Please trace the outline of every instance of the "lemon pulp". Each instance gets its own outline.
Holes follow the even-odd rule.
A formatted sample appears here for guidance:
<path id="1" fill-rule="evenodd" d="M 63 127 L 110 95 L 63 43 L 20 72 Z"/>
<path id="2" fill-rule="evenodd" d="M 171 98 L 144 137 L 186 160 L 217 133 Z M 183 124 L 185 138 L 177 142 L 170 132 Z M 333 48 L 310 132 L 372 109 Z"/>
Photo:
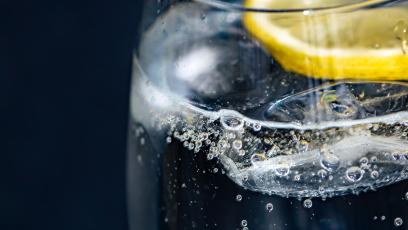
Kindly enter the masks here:
<path id="1" fill-rule="evenodd" d="M 246 12 L 243 17 L 244 25 L 251 35 L 261 43 L 286 70 L 313 77 L 335 79 L 387 80 L 408 80 L 408 6 L 406 7 L 387 7 L 368 9 L 351 10 L 346 12 L 338 11 L 305 11 L 301 13 L 282 13 Z M 246 7 L 256 8 L 291 7 L 294 1 L 272 0 L 246 0 Z M 297 0 L 295 7 L 303 6 L 298 2 L 305 0 Z"/>

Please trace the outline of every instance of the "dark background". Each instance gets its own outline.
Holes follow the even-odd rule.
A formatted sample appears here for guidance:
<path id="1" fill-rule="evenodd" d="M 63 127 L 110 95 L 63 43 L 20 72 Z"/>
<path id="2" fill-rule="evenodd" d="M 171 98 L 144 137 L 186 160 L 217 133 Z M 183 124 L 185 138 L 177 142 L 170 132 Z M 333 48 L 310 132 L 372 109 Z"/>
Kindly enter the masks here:
<path id="1" fill-rule="evenodd" d="M 127 122 L 132 48 L 140 18 L 141 4 L 139 0 L 88 0 L 22 1 L 0 0 L 0 176 L 0 229 L 35 229 L 41 230 L 80 229 L 116 230 L 127 229 L 126 210 L 126 180 L 125 175 Z"/>

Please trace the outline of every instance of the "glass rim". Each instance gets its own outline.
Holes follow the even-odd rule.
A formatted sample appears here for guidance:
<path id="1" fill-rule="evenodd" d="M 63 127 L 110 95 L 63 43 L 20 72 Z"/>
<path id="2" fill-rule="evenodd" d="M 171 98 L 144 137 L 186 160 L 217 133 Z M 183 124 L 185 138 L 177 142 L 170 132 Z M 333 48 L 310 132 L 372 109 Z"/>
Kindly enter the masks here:
<path id="1" fill-rule="evenodd" d="M 408 1 L 406 0 L 360 0 L 355 2 L 323 7 L 316 7 L 294 8 L 274 8 L 248 7 L 241 4 L 227 2 L 223 0 L 193 0 L 193 1 L 208 5 L 220 9 L 234 11 L 258 12 L 261 13 L 302 13 L 308 11 L 309 13 L 314 12 L 319 13 L 317 12 L 334 11 L 343 11 L 359 9 L 380 7 L 391 3 Z"/>

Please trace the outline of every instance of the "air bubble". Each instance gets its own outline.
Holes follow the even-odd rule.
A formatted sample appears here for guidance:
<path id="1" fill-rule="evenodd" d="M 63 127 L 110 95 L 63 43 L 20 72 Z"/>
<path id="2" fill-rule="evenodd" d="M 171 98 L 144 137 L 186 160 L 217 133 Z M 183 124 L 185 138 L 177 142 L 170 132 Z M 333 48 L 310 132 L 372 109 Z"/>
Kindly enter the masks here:
<path id="1" fill-rule="evenodd" d="M 374 179 L 375 179 L 379 177 L 379 172 L 375 170 L 373 170 L 370 174 L 371 178 Z"/>
<path id="2" fill-rule="evenodd" d="M 408 200 L 408 192 L 406 192 L 405 197 L 406 200 Z"/>
<path id="3" fill-rule="evenodd" d="M 250 159 L 252 164 L 255 165 L 265 160 L 266 160 L 265 154 L 261 153 L 255 153 L 257 154 L 253 154 L 251 157 L 251 159 Z"/>
<path id="4" fill-rule="evenodd" d="M 362 157 L 359 161 L 360 165 L 367 165 L 368 163 L 368 158 L 366 157 Z"/>
<path id="5" fill-rule="evenodd" d="M 247 219 L 246 221 L 245 219 L 241 221 L 241 225 L 242 227 L 246 227 L 248 223 L 247 224 Z"/>
<path id="6" fill-rule="evenodd" d="M 321 156 L 320 163 L 323 168 L 329 171 L 334 171 L 338 168 L 340 164 L 340 160 L 338 156 L 334 154 L 324 152 Z"/>
<path id="7" fill-rule="evenodd" d="M 242 195 L 238 194 L 237 196 L 236 194 L 236 201 L 241 202 L 242 200 Z"/>
<path id="8" fill-rule="evenodd" d="M 290 168 L 288 164 L 286 163 L 278 163 L 275 167 L 274 171 L 276 175 L 282 177 L 287 176 L 290 172 Z"/>
<path id="9" fill-rule="evenodd" d="M 171 137 L 170 136 L 166 138 L 166 142 L 169 143 L 173 142 L 172 141 Z"/>
<path id="10" fill-rule="evenodd" d="M 402 218 L 398 217 L 394 219 L 394 225 L 397 227 L 401 226 L 403 223 L 403 222 Z"/>
<path id="11" fill-rule="evenodd" d="M 408 23 L 402 20 L 399 20 L 394 27 L 394 33 L 395 37 L 401 41 L 401 48 L 403 53 L 406 54 L 408 51 Z"/>
<path id="12" fill-rule="evenodd" d="M 305 199 L 303 203 L 303 206 L 306 208 L 311 208 L 313 203 L 312 204 L 312 200 L 310 199 Z"/>
<path id="13" fill-rule="evenodd" d="M 325 179 L 327 176 L 327 171 L 323 169 L 320 169 L 317 173 L 317 175 L 320 177 L 318 178 Z"/>
<path id="14" fill-rule="evenodd" d="M 399 153 L 392 153 L 391 155 L 392 159 L 397 161 L 401 159 L 401 157 Z"/>
<path id="15" fill-rule="evenodd" d="M 299 174 L 298 174 L 294 176 L 294 180 L 296 181 L 300 181 L 301 178 Z"/>
<path id="16" fill-rule="evenodd" d="M 323 186 L 319 186 L 318 190 L 320 193 L 324 193 L 325 189 Z"/>
<path id="17" fill-rule="evenodd" d="M 207 155 L 207 159 L 210 160 L 211 160 L 215 157 L 214 156 L 212 153 L 208 153 Z"/>
<path id="18" fill-rule="evenodd" d="M 244 152 L 246 151 L 242 149 L 240 150 L 239 151 L 238 155 L 240 156 L 244 156 L 246 152 Z"/>
<path id="19" fill-rule="evenodd" d="M 374 162 L 378 162 L 376 161 L 378 160 L 376 156 L 372 156 L 370 159 L 370 161 L 374 163 Z"/>
<path id="20" fill-rule="evenodd" d="M 212 143 L 210 139 L 206 139 L 205 142 L 206 145 L 210 145 Z"/>
<path id="21" fill-rule="evenodd" d="M 357 182 L 361 180 L 363 176 L 364 172 L 361 168 L 354 166 L 352 166 L 346 170 L 346 176 L 347 180 L 354 183 L 355 182 Z"/>
<path id="22" fill-rule="evenodd" d="M 253 126 L 253 130 L 257 132 L 258 131 L 260 131 L 262 126 L 261 125 L 260 123 L 254 123 Z"/>
<path id="23" fill-rule="evenodd" d="M 227 138 L 230 139 L 234 139 L 236 137 L 235 133 L 231 132 L 229 134 L 228 132 Z"/>
<path id="24" fill-rule="evenodd" d="M 265 207 L 268 212 L 271 212 L 273 209 L 273 204 L 271 203 L 267 203 Z"/>
<path id="25" fill-rule="evenodd" d="M 222 125 L 225 129 L 232 130 L 238 130 L 242 128 L 243 127 L 243 123 L 242 119 L 237 117 L 231 116 L 227 115 L 229 116 L 221 116 L 220 121 Z"/>
<path id="26" fill-rule="evenodd" d="M 234 140 L 232 144 L 234 149 L 239 150 L 242 148 L 242 141 L 240 140 Z"/>

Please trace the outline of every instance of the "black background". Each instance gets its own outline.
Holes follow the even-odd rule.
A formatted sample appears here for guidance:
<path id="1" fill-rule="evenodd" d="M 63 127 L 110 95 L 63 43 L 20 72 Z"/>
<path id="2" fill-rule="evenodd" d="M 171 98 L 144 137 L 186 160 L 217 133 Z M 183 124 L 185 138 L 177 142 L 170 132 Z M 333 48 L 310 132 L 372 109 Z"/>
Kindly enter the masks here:
<path id="1" fill-rule="evenodd" d="M 140 16 L 141 3 L 137 0 L 102 0 L 8 1 L 0 0 L 0 146 L 0 229 L 51 229 L 55 230 L 66 229 L 107 229 L 114 230 L 127 229 L 126 210 L 126 180 L 125 175 L 127 122 L 132 48 Z"/>

